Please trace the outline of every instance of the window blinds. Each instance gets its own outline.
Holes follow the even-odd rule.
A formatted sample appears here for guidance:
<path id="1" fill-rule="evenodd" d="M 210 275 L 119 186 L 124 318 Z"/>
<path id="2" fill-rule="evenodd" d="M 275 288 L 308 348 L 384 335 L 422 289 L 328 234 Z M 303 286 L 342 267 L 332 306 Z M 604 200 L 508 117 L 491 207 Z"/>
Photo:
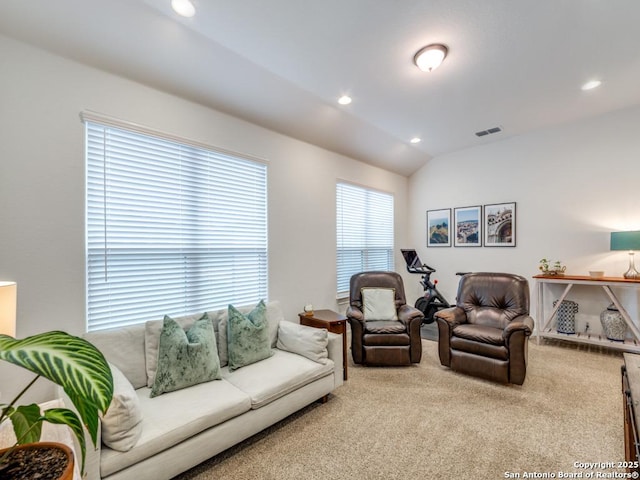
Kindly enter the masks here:
<path id="1" fill-rule="evenodd" d="M 267 297 L 267 168 L 265 164 L 198 146 L 111 125 L 88 121 L 85 117 L 86 133 L 87 184 L 87 300 L 88 330 L 96 330 L 193 313 L 223 308 L 229 304 L 248 305 Z"/>
<path id="2" fill-rule="evenodd" d="M 352 275 L 363 271 L 376 270 L 391 271 L 394 267 L 393 255 L 394 241 L 394 202 L 393 195 L 345 183 L 338 183 L 336 199 L 337 209 L 337 292 L 338 298 L 349 297 L 349 283 Z"/>

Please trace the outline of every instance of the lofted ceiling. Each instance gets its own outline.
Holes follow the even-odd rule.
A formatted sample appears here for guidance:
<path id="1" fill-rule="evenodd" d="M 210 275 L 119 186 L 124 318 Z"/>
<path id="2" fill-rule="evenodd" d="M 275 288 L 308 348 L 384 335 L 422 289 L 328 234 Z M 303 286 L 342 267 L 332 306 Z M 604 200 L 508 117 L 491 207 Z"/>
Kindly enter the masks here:
<path id="1" fill-rule="evenodd" d="M 406 176 L 412 174 L 434 156 L 500 140 L 516 135 L 640 104 L 640 1 L 634 0 L 297 0 L 193 0 L 198 13 L 188 20 L 173 13 L 168 0 L 1 0 L 0 5 L 0 33 L 231 114 L 276 131 Z M 416 51 L 430 43 L 445 43 L 450 51 L 442 66 L 429 74 L 421 71 L 411 62 Z M 581 85 L 592 78 L 603 81 L 598 89 L 582 92 Z M 336 99 L 346 93 L 354 99 L 350 105 L 340 106 Z M 478 137 L 474 132 L 500 127 L 500 133 Z M 414 136 L 423 139 L 418 145 L 409 143 Z"/>

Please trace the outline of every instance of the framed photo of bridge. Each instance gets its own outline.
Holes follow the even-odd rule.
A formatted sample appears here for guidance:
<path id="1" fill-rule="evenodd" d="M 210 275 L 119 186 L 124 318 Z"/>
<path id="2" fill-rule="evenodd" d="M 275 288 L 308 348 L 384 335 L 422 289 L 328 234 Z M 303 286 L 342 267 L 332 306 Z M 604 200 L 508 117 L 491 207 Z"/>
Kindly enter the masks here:
<path id="1" fill-rule="evenodd" d="M 488 247 L 494 246 L 497 247 L 516 247 L 516 202 L 506 203 L 484 205 L 484 245 Z"/>
<path id="2" fill-rule="evenodd" d="M 431 210 L 427 211 L 427 247 L 451 247 L 451 242 L 450 226 L 451 224 L 451 209 Z"/>
<path id="3" fill-rule="evenodd" d="M 478 247 L 482 245 L 482 206 L 472 206 L 466 207 L 454 208 L 454 247 Z"/>

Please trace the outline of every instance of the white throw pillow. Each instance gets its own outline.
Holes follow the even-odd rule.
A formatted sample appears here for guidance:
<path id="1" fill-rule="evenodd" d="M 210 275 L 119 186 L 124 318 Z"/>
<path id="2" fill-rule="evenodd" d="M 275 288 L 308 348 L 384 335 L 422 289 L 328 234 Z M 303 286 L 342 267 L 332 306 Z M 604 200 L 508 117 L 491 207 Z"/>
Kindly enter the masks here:
<path id="1" fill-rule="evenodd" d="M 374 288 L 366 287 L 361 289 L 363 305 L 364 320 L 376 320 L 387 321 L 398 320 L 396 311 L 395 300 L 395 289 L 391 288 Z"/>
<path id="2" fill-rule="evenodd" d="M 326 329 L 320 329 L 299 324 L 287 321 L 281 321 L 278 326 L 277 349 L 286 351 L 298 354 L 318 363 L 326 364 L 328 357 L 328 333 Z"/>
<path id="3" fill-rule="evenodd" d="M 114 364 L 109 364 L 112 372 L 114 387 L 114 392 L 112 400 L 107 412 L 102 419 L 102 441 L 108 446 L 114 450 L 125 452 L 134 447 L 142 433 L 142 413 L 138 398 L 132 385 L 120 370 Z"/>

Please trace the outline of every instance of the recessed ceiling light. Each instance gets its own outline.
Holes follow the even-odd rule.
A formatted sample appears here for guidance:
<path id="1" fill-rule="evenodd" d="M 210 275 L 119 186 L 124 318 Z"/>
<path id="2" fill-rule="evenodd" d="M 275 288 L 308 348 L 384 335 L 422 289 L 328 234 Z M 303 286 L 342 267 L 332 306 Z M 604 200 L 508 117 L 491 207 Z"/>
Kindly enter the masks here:
<path id="1" fill-rule="evenodd" d="M 410 143 L 415 144 L 419 143 L 421 142 L 421 138 L 417 137 L 415 137 L 410 140 Z"/>
<path id="2" fill-rule="evenodd" d="M 190 0 L 172 0 L 171 5 L 174 11 L 180 15 L 189 18 L 195 16 L 195 8 L 193 4 Z"/>
<path id="3" fill-rule="evenodd" d="M 599 80 L 592 80 L 582 85 L 581 89 L 584 91 L 591 90 L 600 86 L 602 82 Z"/>
<path id="4" fill-rule="evenodd" d="M 342 105 L 347 105 L 351 103 L 352 102 L 352 98 L 351 97 L 347 95 L 343 95 L 338 99 L 338 103 Z"/>
<path id="5" fill-rule="evenodd" d="M 423 48 L 416 53 L 414 57 L 414 62 L 419 69 L 426 72 L 430 72 L 437 68 L 442 63 L 448 52 L 447 46 L 440 44 L 432 44 Z"/>

